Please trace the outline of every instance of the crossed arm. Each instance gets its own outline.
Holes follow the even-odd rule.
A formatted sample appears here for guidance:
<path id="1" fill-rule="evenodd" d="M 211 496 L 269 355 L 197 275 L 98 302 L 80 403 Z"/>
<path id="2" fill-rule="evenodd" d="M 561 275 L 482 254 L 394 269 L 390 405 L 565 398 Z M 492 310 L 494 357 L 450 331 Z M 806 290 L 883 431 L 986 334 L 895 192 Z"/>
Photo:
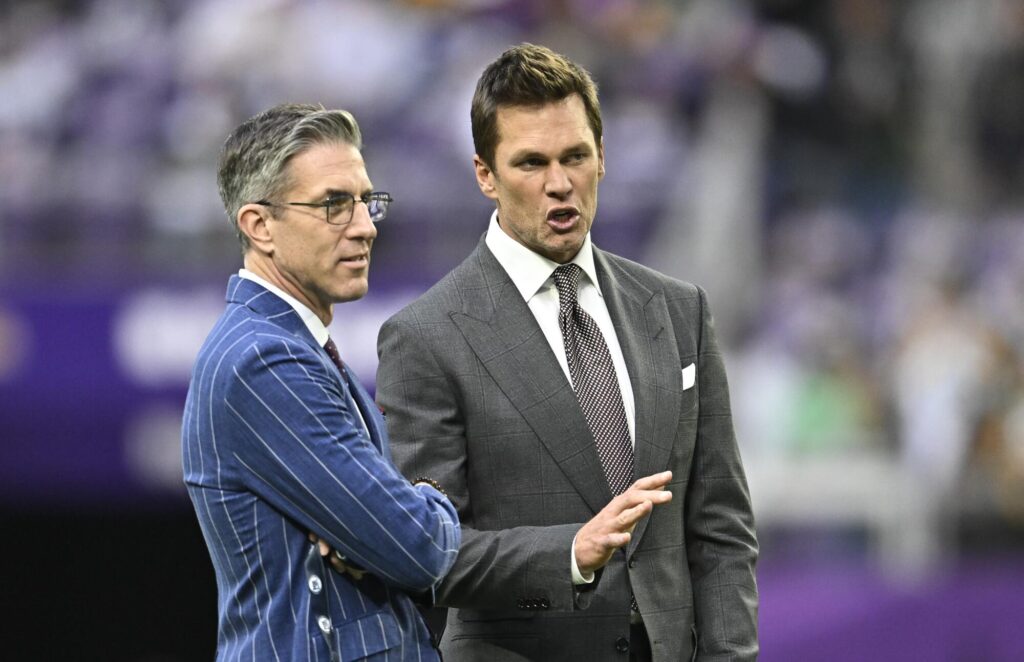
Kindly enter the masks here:
<path id="1" fill-rule="evenodd" d="M 288 339 L 264 337 L 248 347 L 232 365 L 221 368 L 225 396 L 222 404 L 230 422 L 217 435 L 238 472 L 236 479 L 257 495 L 361 567 L 389 583 L 413 592 L 432 588 L 453 564 L 461 540 L 458 519 L 451 502 L 429 485 L 412 486 L 371 443 L 356 414 L 323 361 L 307 347 Z"/>

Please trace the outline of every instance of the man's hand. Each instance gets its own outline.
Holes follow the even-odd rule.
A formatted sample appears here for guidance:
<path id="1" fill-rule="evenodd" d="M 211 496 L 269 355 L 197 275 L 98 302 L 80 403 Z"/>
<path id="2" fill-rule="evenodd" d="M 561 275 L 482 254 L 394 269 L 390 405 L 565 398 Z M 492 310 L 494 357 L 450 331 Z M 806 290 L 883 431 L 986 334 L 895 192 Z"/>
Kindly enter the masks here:
<path id="1" fill-rule="evenodd" d="M 603 567 L 611 557 L 615 550 L 628 544 L 637 522 L 651 511 L 654 506 L 669 502 L 673 496 L 665 487 L 672 478 L 672 471 L 666 471 L 638 479 L 626 491 L 612 499 L 609 504 L 579 530 L 575 540 L 575 554 L 578 567 L 581 573 L 588 575 Z"/>
<path id="2" fill-rule="evenodd" d="M 360 580 L 366 575 L 366 570 L 354 566 L 347 563 L 342 556 L 331 548 L 328 542 L 312 533 L 309 536 L 310 541 L 317 543 L 320 555 L 328 560 L 333 568 L 338 572 L 342 574 L 350 574 L 355 580 Z"/>

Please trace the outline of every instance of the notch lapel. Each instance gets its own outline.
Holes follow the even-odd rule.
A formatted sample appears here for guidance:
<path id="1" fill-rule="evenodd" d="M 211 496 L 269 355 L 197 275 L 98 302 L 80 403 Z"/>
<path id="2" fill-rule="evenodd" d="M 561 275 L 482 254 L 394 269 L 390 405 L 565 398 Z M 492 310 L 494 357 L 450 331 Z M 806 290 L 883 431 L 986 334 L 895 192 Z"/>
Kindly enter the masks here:
<path id="1" fill-rule="evenodd" d="M 451 318 L 498 387 L 518 410 L 570 482 L 595 514 L 612 499 L 592 437 L 575 395 L 536 320 L 505 271 L 481 241 L 456 278 L 456 284 L 463 297 L 463 310 L 450 312 Z"/>

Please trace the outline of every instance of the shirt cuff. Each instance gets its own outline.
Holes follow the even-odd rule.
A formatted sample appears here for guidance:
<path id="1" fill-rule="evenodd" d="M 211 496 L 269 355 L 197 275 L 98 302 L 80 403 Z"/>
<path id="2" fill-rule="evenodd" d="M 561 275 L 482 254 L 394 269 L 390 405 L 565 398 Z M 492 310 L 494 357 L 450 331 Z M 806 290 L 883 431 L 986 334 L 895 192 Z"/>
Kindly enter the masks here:
<path id="1" fill-rule="evenodd" d="M 585 577 L 581 572 L 576 561 L 575 548 L 576 537 L 574 537 L 571 549 L 571 569 L 573 585 L 580 585 L 589 584 L 594 581 L 594 573 L 590 573 L 589 577 Z"/>

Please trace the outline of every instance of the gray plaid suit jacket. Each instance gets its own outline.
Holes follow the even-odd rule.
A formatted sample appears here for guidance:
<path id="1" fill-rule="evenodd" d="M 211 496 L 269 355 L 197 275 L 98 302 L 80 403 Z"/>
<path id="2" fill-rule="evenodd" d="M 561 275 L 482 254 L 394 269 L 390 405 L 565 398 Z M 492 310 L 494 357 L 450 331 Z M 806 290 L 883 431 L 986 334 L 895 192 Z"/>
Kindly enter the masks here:
<path id="1" fill-rule="evenodd" d="M 630 592 L 634 593 L 650 637 L 655 660 L 754 661 L 758 651 L 756 627 L 758 597 L 754 573 L 757 549 L 749 495 L 732 426 L 726 377 L 703 290 L 594 248 L 599 281 L 627 363 L 636 406 L 635 472 L 638 477 L 671 468 L 673 500 L 640 522 L 626 551 L 616 553 L 591 586 L 572 586 L 569 549 L 577 530 L 612 499 L 590 432 L 574 394 L 528 306 L 482 240 L 465 262 L 383 325 L 379 338 L 378 400 L 387 416 L 395 463 L 408 477 L 433 477 L 447 490 L 458 510 L 464 531 L 457 562 L 437 593 L 438 605 L 451 607 L 441 647 L 446 660 L 583 660 L 595 662 L 625 659 L 615 644 L 629 635 Z M 681 371 L 692 363 L 696 370 L 695 384 L 685 390 Z"/>

